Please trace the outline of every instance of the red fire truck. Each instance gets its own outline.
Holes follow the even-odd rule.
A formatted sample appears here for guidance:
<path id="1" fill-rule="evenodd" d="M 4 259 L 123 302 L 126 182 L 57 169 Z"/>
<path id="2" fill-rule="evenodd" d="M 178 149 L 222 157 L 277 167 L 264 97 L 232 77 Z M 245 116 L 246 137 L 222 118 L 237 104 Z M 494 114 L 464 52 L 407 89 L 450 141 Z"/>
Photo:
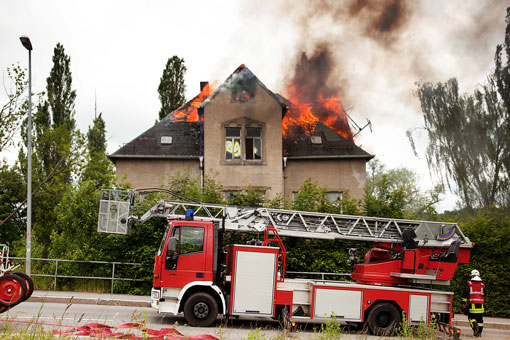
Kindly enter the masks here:
<path id="1" fill-rule="evenodd" d="M 134 195 L 132 191 L 104 190 L 100 206 L 98 231 L 125 234 L 130 233 L 131 221 L 143 222 L 155 216 L 168 218 L 168 225 L 155 258 L 151 305 L 161 313 L 182 314 L 190 324 L 196 326 L 208 326 L 214 323 L 218 315 L 233 317 L 256 317 L 279 318 L 287 325 L 304 322 L 323 322 L 334 315 L 337 321 L 367 326 L 371 332 L 378 335 L 392 333 L 401 320 L 404 311 L 409 324 L 430 323 L 432 318 L 451 330 L 453 292 L 423 288 L 431 284 L 448 286 L 459 263 L 468 263 L 473 243 L 462 233 L 457 224 L 449 223 L 394 219 L 262 208 L 249 208 L 178 201 L 160 201 L 140 218 L 133 216 Z M 286 249 L 280 237 L 299 237 L 313 239 L 348 240 L 369 242 L 376 246 L 365 254 L 363 263 L 355 264 L 352 278 L 355 282 L 288 278 L 285 272 Z M 260 244 L 238 244 L 223 246 L 223 234 L 227 232 L 257 232 L 265 234 Z"/>

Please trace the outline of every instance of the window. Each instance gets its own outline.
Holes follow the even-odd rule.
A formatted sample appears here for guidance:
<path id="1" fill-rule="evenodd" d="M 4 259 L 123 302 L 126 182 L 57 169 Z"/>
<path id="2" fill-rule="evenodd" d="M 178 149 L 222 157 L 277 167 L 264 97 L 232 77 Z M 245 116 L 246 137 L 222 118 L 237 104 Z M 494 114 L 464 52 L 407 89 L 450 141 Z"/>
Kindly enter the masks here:
<path id="1" fill-rule="evenodd" d="M 173 237 L 177 237 L 177 254 L 180 255 L 186 255 L 186 254 L 202 252 L 204 244 L 204 228 L 198 227 L 177 226 L 173 230 Z"/>
<path id="2" fill-rule="evenodd" d="M 262 150 L 263 146 L 263 128 L 259 127 L 247 126 L 242 123 L 237 123 L 238 127 L 225 127 L 225 160 L 230 161 L 234 160 L 261 161 L 263 158 Z"/>
<path id="3" fill-rule="evenodd" d="M 225 136 L 225 157 L 227 160 L 236 159 L 241 159 L 241 127 L 227 127 Z"/>
<path id="4" fill-rule="evenodd" d="M 262 153 L 262 129 L 255 127 L 246 127 L 246 136 L 245 140 L 246 144 L 246 160 L 260 160 Z"/>
<path id="5" fill-rule="evenodd" d="M 342 199 L 342 192 L 327 192 L 327 200 L 330 202 L 334 202 Z"/>

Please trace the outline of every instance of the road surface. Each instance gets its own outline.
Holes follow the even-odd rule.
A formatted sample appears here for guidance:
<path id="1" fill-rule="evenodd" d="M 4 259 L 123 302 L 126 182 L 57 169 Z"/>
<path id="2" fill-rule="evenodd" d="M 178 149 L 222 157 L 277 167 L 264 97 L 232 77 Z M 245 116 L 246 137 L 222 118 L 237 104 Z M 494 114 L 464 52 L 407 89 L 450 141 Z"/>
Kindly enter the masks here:
<path id="1" fill-rule="evenodd" d="M 220 321 L 213 327 L 186 327 L 184 318 L 158 314 L 154 309 L 142 307 L 111 306 L 88 304 L 74 304 L 68 305 L 61 303 L 24 302 L 5 313 L 0 315 L 0 325 L 7 320 L 16 321 L 11 324 L 17 327 L 26 327 L 30 322 L 42 324 L 48 330 L 64 330 L 91 323 L 99 323 L 114 327 L 128 323 L 142 323 L 149 329 L 175 328 L 181 333 L 190 336 L 204 334 L 208 334 L 224 340 L 236 340 L 247 338 L 250 332 L 260 327 L 260 334 L 271 340 L 282 334 L 277 322 L 241 320 Z M 311 340 L 317 337 L 316 329 L 321 325 L 301 325 L 297 331 L 287 335 L 284 339 L 296 339 Z M 499 340 L 510 340 L 509 330 L 485 329 L 482 339 Z M 361 333 L 343 334 L 342 339 L 360 339 L 367 340 L 398 339 L 395 337 L 383 337 L 371 336 Z M 462 327 L 462 339 L 472 339 L 470 329 Z M 136 330 L 128 329 L 120 329 L 124 333 L 136 333 Z M 137 335 L 142 335 L 139 331 Z"/>

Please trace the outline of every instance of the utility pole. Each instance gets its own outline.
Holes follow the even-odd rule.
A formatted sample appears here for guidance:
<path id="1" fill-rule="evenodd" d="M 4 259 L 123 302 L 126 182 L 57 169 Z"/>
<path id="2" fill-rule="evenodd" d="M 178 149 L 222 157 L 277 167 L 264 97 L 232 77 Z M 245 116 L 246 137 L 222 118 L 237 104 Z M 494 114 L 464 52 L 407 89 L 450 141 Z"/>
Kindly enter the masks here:
<path id="1" fill-rule="evenodd" d="M 21 36 L 20 39 L 22 44 L 28 51 L 28 70 L 29 74 L 28 91 L 28 130 L 27 161 L 28 174 L 27 175 L 27 228 L 26 251 L 26 274 L 30 276 L 31 274 L 31 240 L 32 218 L 32 123 L 31 82 L 32 84 L 31 75 L 31 57 L 32 45 L 28 36 Z"/>

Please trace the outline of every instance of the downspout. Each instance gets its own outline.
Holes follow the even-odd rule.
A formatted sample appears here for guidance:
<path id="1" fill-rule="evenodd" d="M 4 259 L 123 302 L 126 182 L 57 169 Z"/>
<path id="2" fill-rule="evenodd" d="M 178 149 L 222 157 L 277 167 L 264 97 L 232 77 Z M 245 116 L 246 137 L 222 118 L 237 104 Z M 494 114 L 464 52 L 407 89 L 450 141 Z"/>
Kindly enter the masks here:
<path id="1" fill-rule="evenodd" d="M 200 164 L 199 165 L 201 180 L 201 190 L 203 193 L 204 187 L 204 158 L 203 156 L 199 156 L 199 160 Z"/>
<path id="2" fill-rule="evenodd" d="M 285 171 L 287 164 L 287 157 L 283 157 L 283 161 L 282 178 L 282 197 L 285 201 Z"/>

